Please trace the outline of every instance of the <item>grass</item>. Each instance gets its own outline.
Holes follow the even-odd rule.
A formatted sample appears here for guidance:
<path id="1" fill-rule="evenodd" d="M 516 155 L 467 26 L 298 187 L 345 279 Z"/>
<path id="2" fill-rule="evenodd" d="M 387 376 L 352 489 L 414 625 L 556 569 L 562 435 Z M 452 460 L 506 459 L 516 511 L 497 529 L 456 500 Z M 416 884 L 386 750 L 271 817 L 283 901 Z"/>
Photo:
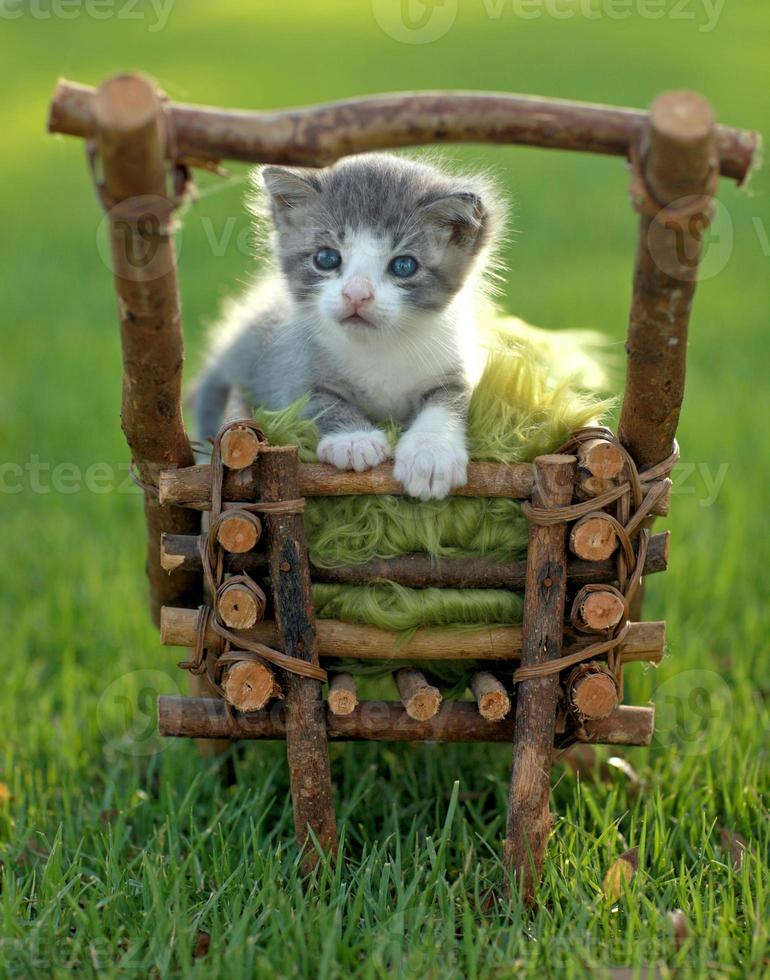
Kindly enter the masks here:
<path id="1" fill-rule="evenodd" d="M 337 868 L 324 868 L 301 894 L 281 746 L 249 746 L 237 763 L 238 784 L 223 789 L 214 765 L 201 765 L 188 743 L 158 744 L 152 733 L 155 695 L 181 689 L 175 651 L 160 648 L 145 612 L 141 502 L 124 478 L 126 456 L 119 430 L 119 352 L 110 277 L 99 256 L 101 216 L 86 178 L 81 145 L 43 135 L 46 102 L 58 73 L 93 83 L 124 67 L 153 72 L 173 97 L 247 107 L 290 105 L 373 91 L 417 87 L 499 88 L 644 106 L 662 88 L 688 86 L 705 91 L 723 120 L 762 129 L 770 111 L 766 48 L 770 9 L 761 0 L 725 5 L 715 31 L 703 31 L 705 4 L 667 4 L 664 19 L 613 16 L 525 19 L 510 5 L 463 3 L 447 36 L 426 45 L 397 44 L 376 25 L 369 3 L 261 5 L 191 0 L 174 6 L 161 30 L 149 4 L 98 21 L 82 7 L 73 19 L 45 15 L 44 3 L 3 22 L 0 36 L 6 80 L 0 190 L 4 335 L 0 387 L 3 500 L 0 599 L 3 609 L 0 972 L 8 976 L 386 976 L 694 976 L 755 977 L 768 972 L 770 822 L 768 818 L 768 634 L 767 415 L 768 177 L 760 173 L 751 196 L 722 185 L 720 222 L 709 240 L 710 276 L 699 289 L 693 326 L 688 390 L 681 430 L 683 454 L 671 518 L 674 546 L 671 571 L 650 583 L 649 616 L 668 619 L 670 655 L 658 671 L 628 670 L 628 700 L 657 703 L 659 732 L 652 750 L 623 752 L 641 784 L 612 767 L 556 771 L 552 805 L 557 816 L 539 911 L 526 915 L 515 901 L 484 909 L 487 886 L 498 878 L 510 753 L 501 747 L 355 746 L 333 748 L 333 770 L 344 843 Z M 619 161 L 503 148 L 465 148 L 456 156 L 495 168 L 517 201 L 505 305 L 536 324 L 599 328 L 621 346 L 627 314 L 635 224 L 626 201 L 627 177 Z M 204 324 L 251 266 L 239 168 L 228 182 L 207 179 L 181 234 L 181 272 L 190 365 L 198 364 Z M 602 879 L 614 857 L 639 846 L 639 870 L 616 902 L 603 898 Z M 691 934 L 677 947 L 668 912 L 683 909 Z M 739 862 L 724 828 L 748 844 Z"/>

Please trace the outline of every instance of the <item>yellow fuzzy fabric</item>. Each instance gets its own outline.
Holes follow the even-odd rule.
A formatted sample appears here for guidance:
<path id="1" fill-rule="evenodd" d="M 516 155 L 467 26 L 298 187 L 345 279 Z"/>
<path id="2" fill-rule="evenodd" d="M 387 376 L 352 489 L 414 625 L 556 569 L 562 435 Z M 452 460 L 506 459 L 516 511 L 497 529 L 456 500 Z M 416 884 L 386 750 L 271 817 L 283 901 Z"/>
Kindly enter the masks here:
<path id="1" fill-rule="evenodd" d="M 554 451 L 575 429 L 599 420 L 611 406 L 597 394 L 607 383 L 596 353 L 601 341 L 591 333 L 541 331 L 516 319 L 488 314 L 486 366 L 471 398 L 468 426 L 471 459 L 504 463 L 530 461 L 540 454 Z M 469 557 L 520 558 L 526 553 L 527 527 L 518 502 L 503 499 L 457 497 L 425 503 L 394 496 L 365 495 L 308 499 L 304 516 L 310 558 L 317 567 L 352 564 L 414 552 L 426 552 L 435 557 Z M 318 615 L 399 630 L 412 630 L 422 625 L 455 627 L 520 622 L 522 597 L 500 590 L 411 589 L 386 583 L 368 586 L 315 585 L 314 598 Z M 256 416 L 272 444 L 298 444 L 302 460 L 314 461 L 318 432 L 313 422 L 301 419 L 302 400 L 279 412 L 257 411 Z M 400 429 L 390 423 L 386 428 L 395 445 Z"/>

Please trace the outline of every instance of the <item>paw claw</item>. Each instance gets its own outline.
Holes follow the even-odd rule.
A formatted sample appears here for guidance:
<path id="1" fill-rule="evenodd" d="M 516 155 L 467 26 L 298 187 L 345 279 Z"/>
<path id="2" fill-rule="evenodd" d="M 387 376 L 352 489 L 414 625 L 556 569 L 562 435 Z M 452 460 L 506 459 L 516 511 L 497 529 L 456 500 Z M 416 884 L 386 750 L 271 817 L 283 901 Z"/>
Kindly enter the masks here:
<path id="1" fill-rule="evenodd" d="M 453 488 L 464 485 L 467 479 L 468 454 L 463 443 L 456 439 L 418 432 L 406 434 L 396 446 L 394 476 L 403 486 L 407 494 L 423 501 L 445 498 Z"/>
<path id="2" fill-rule="evenodd" d="M 351 470 L 362 472 L 386 460 L 392 452 L 386 434 L 380 430 L 361 430 L 359 431 L 334 433 L 325 436 L 318 442 L 317 453 L 319 460 L 332 465 L 341 470 Z"/>

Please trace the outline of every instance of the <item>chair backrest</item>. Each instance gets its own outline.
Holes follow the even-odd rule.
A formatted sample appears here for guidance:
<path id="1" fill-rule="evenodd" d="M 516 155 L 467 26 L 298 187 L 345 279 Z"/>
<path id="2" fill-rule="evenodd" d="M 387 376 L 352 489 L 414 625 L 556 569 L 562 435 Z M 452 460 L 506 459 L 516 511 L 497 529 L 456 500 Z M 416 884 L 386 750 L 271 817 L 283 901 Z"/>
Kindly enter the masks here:
<path id="1" fill-rule="evenodd" d="M 708 102 L 692 92 L 668 92 L 656 98 L 649 112 L 508 94 L 449 92 L 384 95 L 296 110 L 251 113 L 172 103 L 146 77 L 121 74 L 96 89 L 63 80 L 58 83 L 50 106 L 48 130 L 86 138 L 92 159 L 99 156 L 103 177 L 97 188 L 109 214 L 124 353 L 123 427 L 141 483 L 156 488 L 161 468 L 192 464 L 192 453 L 181 415 L 182 328 L 170 221 L 173 209 L 192 166 L 214 167 L 221 159 L 323 165 L 349 153 L 430 143 L 469 142 L 508 143 L 619 155 L 630 160 L 632 204 L 641 215 L 627 346 L 627 378 L 618 434 L 641 470 L 665 459 L 672 451 L 683 396 L 688 325 L 697 276 L 701 237 L 710 219 L 712 197 L 719 174 L 743 183 L 748 177 L 759 142 L 757 134 L 716 125 Z M 175 507 L 160 516 L 152 493 L 147 504 L 149 573 L 155 615 L 163 603 L 190 599 L 198 585 L 192 576 L 179 575 L 172 583 L 158 562 L 160 532 L 190 534 L 194 523 L 189 512 Z M 147 256 L 147 226 L 157 230 Z M 176 178 L 169 193 L 169 171 Z"/>

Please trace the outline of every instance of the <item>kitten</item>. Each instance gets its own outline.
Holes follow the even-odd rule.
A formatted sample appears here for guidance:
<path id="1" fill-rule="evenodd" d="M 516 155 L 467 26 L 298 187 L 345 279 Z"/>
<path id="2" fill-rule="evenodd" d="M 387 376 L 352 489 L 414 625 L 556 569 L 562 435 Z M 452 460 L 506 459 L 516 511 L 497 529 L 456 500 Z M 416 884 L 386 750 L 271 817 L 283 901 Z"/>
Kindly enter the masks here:
<path id="1" fill-rule="evenodd" d="M 224 317 L 196 394 L 200 437 L 211 437 L 218 429 L 229 386 L 237 384 L 254 403 L 275 410 L 309 392 L 305 415 L 316 420 L 321 436 L 317 449 L 318 458 L 339 468 L 363 471 L 394 456 L 394 475 L 408 495 L 424 500 L 440 499 L 467 480 L 466 415 L 470 392 L 484 363 L 474 313 L 502 222 L 502 208 L 492 189 L 481 179 L 452 177 L 430 165 L 388 155 L 371 154 L 347 158 L 328 168 L 317 170 L 266 166 L 261 172 L 274 228 L 272 244 L 279 268 L 263 277 Z M 392 418 L 405 429 L 393 452 L 381 424 Z"/>

